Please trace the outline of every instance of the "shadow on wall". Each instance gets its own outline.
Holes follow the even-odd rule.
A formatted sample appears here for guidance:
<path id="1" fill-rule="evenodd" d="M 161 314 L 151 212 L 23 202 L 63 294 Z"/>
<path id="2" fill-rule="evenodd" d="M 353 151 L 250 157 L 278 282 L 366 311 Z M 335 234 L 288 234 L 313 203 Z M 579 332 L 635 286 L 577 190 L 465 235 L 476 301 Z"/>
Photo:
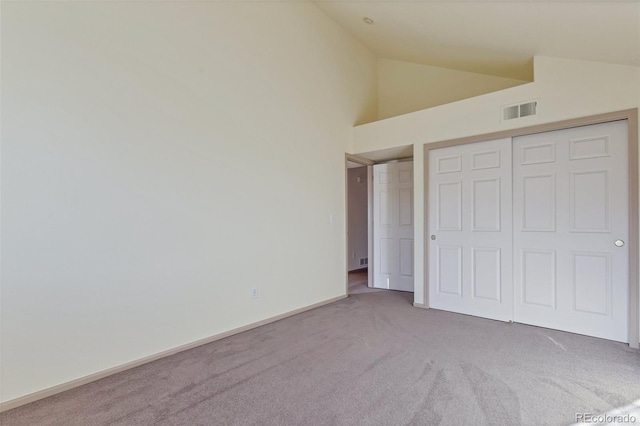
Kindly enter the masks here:
<path id="1" fill-rule="evenodd" d="M 525 84 L 532 81 L 514 79 L 490 75 L 386 59 L 378 59 L 378 120 L 384 119 L 433 107 Z M 533 71 L 533 58 L 529 65 Z"/>

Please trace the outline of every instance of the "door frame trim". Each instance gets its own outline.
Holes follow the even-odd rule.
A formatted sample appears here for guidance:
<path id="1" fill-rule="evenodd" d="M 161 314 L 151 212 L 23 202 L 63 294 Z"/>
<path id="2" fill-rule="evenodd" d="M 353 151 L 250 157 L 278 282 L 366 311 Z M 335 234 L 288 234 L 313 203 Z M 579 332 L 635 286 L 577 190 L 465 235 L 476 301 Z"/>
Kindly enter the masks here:
<path id="1" fill-rule="evenodd" d="M 623 120 L 627 120 L 628 126 L 628 169 L 629 189 L 628 193 L 629 239 L 629 278 L 628 335 L 629 347 L 639 349 L 640 332 L 639 299 L 640 292 L 639 285 L 639 215 L 638 200 L 639 196 L 638 171 L 638 108 L 619 111 L 572 119 L 483 134 L 424 144 L 424 207 L 424 233 L 423 237 L 424 245 L 424 306 L 429 309 L 429 237 L 429 154 L 430 150 L 487 141 L 504 138 L 511 138 L 528 135 Z"/>
<path id="2" fill-rule="evenodd" d="M 346 293 L 347 297 L 349 293 L 349 228 L 348 219 L 349 207 L 348 184 L 348 162 L 352 162 L 360 164 L 367 167 L 367 242 L 368 262 L 367 266 L 368 270 L 368 279 L 367 283 L 368 287 L 372 287 L 373 283 L 373 278 L 372 269 L 374 260 L 373 255 L 373 205 L 372 201 L 373 189 L 372 179 L 373 175 L 372 170 L 372 166 L 376 163 L 368 159 L 351 154 L 345 153 L 345 161 L 344 165 L 345 169 L 345 261 L 346 277 L 345 275 L 346 289 Z"/>

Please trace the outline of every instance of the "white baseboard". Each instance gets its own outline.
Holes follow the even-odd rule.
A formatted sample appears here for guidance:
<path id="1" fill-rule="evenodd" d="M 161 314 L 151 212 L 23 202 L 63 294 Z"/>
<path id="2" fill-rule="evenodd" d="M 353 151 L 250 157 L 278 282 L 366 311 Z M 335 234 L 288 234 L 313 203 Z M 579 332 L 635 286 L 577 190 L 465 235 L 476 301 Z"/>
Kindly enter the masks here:
<path id="1" fill-rule="evenodd" d="M 194 348 L 240 333 L 307 311 L 341 300 L 349 296 L 343 295 L 291 311 L 269 318 L 189 343 L 142 358 L 79 378 L 4 402 L 0 403 L 0 413 L 36 401 L 93 382 L 117 373 L 163 358 Z"/>
<path id="2" fill-rule="evenodd" d="M 418 308 L 427 309 L 426 305 L 422 303 L 419 303 L 415 302 L 414 301 L 413 306 Z"/>

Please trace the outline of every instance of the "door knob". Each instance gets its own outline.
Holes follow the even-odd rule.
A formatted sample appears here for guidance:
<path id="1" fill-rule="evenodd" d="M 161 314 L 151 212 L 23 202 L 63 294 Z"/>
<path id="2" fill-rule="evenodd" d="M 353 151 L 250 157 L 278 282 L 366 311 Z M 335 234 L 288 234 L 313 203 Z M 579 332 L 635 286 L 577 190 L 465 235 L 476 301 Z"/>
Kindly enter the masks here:
<path id="1" fill-rule="evenodd" d="M 616 247 L 620 247 L 624 246 L 625 242 L 622 240 L 619 239 L 615 241 L 614 244 Z"/>
<path id="2" fill-rule="evenodd" d="M 431 240 L 436 240 L 436 236 L 433 234 L 430 236 Z"/>

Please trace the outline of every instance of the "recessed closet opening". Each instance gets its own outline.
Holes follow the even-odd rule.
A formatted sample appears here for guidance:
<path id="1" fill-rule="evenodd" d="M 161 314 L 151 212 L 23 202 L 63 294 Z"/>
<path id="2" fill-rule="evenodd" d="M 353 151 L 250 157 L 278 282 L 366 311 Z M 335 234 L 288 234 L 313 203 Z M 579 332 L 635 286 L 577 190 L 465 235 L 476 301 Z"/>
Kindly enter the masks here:
<path id="1" fill-rule="evenodd" d="M 429 307 L 498 320 L 533 325 L 629 343 L 633 348 L 638 346 L 638 157 L 637 110 L 633 110 L 514 131 L 425 145 L 426 282 Z"/>

